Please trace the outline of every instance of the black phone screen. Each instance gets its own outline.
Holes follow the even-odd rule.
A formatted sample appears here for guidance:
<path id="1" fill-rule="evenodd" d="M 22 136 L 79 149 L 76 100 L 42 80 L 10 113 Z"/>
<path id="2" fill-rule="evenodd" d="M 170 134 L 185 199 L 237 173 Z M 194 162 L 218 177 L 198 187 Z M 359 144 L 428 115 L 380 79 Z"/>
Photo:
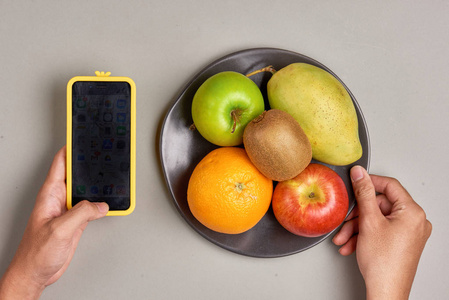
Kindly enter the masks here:
<path id="1" fill-rule="evenodd" d="M 130 206 L 130 155 L 131 137 L 130 133 L 131 87 L 127 82 L 88 82 L 78 81 L 73 84 L 72 89 L 72 206 L 85 199 L 94 202 L 107 202 L 110 210 L 127 210 Z"/>

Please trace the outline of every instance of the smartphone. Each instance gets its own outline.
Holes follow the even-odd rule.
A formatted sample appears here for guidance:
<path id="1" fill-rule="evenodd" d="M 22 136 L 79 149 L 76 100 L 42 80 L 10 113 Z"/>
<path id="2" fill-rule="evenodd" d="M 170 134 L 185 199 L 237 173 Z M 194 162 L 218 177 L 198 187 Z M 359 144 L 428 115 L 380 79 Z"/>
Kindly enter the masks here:
<path id="1" fill-rule="evenodd" d="M 67 208 L 70 209 L 82 200 L 88 200 L 94 202 L 106 202 L 109 206 L 109 211 L 107 215 L 128 215 L 135 209 L 135 180 L 136 114 L 136 91 L 135 84 L 129 77 L 110 77 L 110 73 L 96 72 L 97 76 L 76 76 L 68 82 L 67 91 Z"/>

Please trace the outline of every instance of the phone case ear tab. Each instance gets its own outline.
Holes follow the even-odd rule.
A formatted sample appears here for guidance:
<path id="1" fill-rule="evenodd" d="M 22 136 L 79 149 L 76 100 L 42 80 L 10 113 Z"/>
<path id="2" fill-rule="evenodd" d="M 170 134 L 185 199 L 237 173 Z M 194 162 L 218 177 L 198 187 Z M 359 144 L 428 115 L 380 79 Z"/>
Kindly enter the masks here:
<path id="1" fill-rule="evenodd" d="M 99 77 L 109 77 L 111 74 L 111 72 L 107 72 L 101 71 L 101 72 L 99 71 L 95 71 L 96 76 Z"/>

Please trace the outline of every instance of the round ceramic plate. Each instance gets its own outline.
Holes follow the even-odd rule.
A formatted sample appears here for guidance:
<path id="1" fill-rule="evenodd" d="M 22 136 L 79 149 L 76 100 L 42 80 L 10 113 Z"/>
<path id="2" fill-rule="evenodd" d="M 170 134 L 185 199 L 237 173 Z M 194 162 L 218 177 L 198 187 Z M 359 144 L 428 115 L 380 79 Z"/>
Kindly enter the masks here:
<path id="1" fill-rule="evenodd" d="M 275 218 L 271 208 L 256 226 L 246 232 L 235 235 L 221 234 L 208 229 L 196 220 L 190 211 L 187 202 L 187 188 L 190 176 L 195 167 L 204 156 L 217 147 L 204 139 L 197 131 L 188 129 L 193 123 L 191 115 L 191 107 L 193 96 L 202 83 L 211 76 L 222 71 L 234 71 L 246 74 L 270 65 L 278 70 L 292 63 L 299 62 L 308 63 L 319 67 L 329 72 L 339 79 L 331 70 L 319 62 L 301 54 L 285 50 L 272 48 L 258 48 L 240 51 L 230 54 L 219 59 L 209 65 L 193 77 L 179 95 L 165 116 L 160 135 L 160 158 L 167 185 L 173 197 L 177 209 L 191 227 L 205 238 L 219 246 L 239 254 L 255 257 L 278 257 L 297 253 L 312 247 L 330 236 L 334 232 L 315 238 L 309 238 L 293 235 L 282 227 Z M 355 200 L 349 176 L 349 169 L 355 164 L 363 165 L 368 170 L 370 158 L 370 143 L 366 124 L 360 108 L 355 98 L 346 86 L 345 86 L 352 98 L 356 109 L 359 123 L 359 135 L 363 149 L 363 156 L 353 164 L 339 167 L 327 165 L 337 172 L 345 182 L 349 196 L 349 213 L 355 205 Z M 260 73 L 250 77 L 259 86 L 265 99 L 266 109 L 269 109 L 266 93 L 266 84 L 271 77 L 271 73 Z"/>

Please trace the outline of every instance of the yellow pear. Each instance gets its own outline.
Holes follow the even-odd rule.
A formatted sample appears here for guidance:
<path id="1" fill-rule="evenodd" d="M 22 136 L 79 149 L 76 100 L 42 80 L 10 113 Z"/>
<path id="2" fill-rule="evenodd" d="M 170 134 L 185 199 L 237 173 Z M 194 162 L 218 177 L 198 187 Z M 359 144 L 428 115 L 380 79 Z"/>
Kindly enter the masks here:
<path id="1" fill-rule="evenodd" d="M 297 120 L 307 136 L 311 144 L 313 158 L 324 163 L 340 166 L 356 162 L 362 155 L 362 147 L 359 139 L 357 114 L 351 97 L 345 88 L 333 75 L 318 67 L 304 63 L 293 63 L 277 71 L 268 82 L 267 93 L 271 108 L 279 109 L 288 112 Z"/>

